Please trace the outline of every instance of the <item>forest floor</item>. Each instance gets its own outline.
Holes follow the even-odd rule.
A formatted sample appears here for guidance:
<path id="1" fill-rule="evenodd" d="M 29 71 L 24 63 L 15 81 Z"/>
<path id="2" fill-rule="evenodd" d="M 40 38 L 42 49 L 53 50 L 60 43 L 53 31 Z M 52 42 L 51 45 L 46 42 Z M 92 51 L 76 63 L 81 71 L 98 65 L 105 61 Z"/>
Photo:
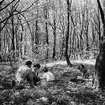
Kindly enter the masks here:
<path id="1" fill-rule="evenodd" d="M 11 81 L 14 77 L 14 73 L 9 73 L 9 70 L 7 65 L 0 66 L 0 105 L 105 105 L 105 97 L 104 93 L 97 92 L 96 93 L 92 87 L 92 80 L 94 69 L 95 60 L 93 60 L 89 61 L 89 60 L 82 61 L 76 60 L 78 61 L 70 61 L 73 63 L 73 67 L 71 67 L 71 68 L 67 66 L 65 61 L 58 61 L 45 64 L 48 66 L 49 70 L 55 74 L 56 80 L 54 83 L 48 84 L 44 83 L 33 89 L 32 88 L 28 88 L 28 83 L 25 84 L 27 85 L 23 88 L 25 89 L 18 90 L 14 90 L 9 87 L 11 87 L 10 85 Z M 80 63 L 84 63 L 88 70 L 87 77 L 88 78 L 83 78 L 82 74 L 77 68 Z"/>

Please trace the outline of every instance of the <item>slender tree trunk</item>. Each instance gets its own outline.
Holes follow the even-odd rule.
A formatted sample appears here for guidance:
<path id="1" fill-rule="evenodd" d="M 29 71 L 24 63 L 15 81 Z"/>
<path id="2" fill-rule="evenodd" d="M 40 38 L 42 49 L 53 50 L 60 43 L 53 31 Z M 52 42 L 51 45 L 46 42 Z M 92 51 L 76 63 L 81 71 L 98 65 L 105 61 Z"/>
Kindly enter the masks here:
<path id="1" fill-rule="evenodd" d="M 99 30 L 98 35 L 99 33 L 99 42 L 101 39 L 101 27 L 100 29 L 101 25 L 100 16 L 100 11 L 98 7 L 98 18 Z"/>
<path id="2" fill-rule="evenodd" d="M 14 24 L 14 18 L 13 13 L 11 19 L 12 31 L 12 47 L 11 45 L 12 49 L 11 47 L 12 51 L 12 57 L 14 62 L 15 58 L 15 37 Z"/>
<path id="3" fill-rule="evenodd" d="M 53 20 L 54 24 L 53 33 L 54 37 L 54 41 L 53 52 L 53 60 L 55 58 L 56 52 L 56 20 L 54 15 L 54 22 Z"/>
<path id="4" fill-rule="evenodd" d="M 45 25 L 46 37 L 46 44 L 49 44 L 48 32 L 48 25 L 46 21 Z"/>
<path id="5" fill-rule="evenodd" d="M 0 51 L 1 49 L 1 44 L 2 46 L 1 39 L 1 30 L 0 33 Z M 0 24 L 0 30 L 1 28 L 1 22 Z"/>
<path id="6" fill-rule="evenodd" d="M 1 31 L 0 32 L 0 51 L 1 49 L 1 44 L 2 46 L 1 39 Z M 0 22 L 0 31 L 1 29 L 1 27 L 2 27 Z M 1 10 L 1 6 L 0 4 L 0 8 Z M 0 20 L 1 22 L 1 17 Z M 1 12 L 0 14 L 1 16 Z"/>
<path id="7" fill-rule="evenodd" d="M 46 44 L 49 44 L 49 40 L 48 31 L 48 25 L 47 21 L 48 17 L 48 11 L 47 2 L 46 5 L 43 7 L 44 11 L 44 17 L 46 21 L 45 23 L 45 27 L 46 39 Z"/>
<path id="8" fill-rule="evenodd" d="M 22 47 L 22 54 L 20 55 L 24 56 L 24 44 L 25 46 L 24 39 L 24 33 L 21 33 L 21 37 Z"/>
<path id="9" fill-rule="evenodd" d="M 72 65 L 69 59 L 68 52 L 68 47 L 69 35 L 69 31 L 70 19 L 69 21 L 70 17 L 69 18 L 70 14 L 70 4 L 69 0 L 67 0 L 67 23 L 68 21 L 67 26 L 66 41 L 66 44 L 65 55 L 67 63 L 69 66 L 73 66 Z"/>
<path id="10" fill-rule="evenodd" d="M 101 18 L 103 25 L 103 36 L 105 36 L 105 20 L 104 11 L 99 0 L 97 0 L 99 11 L 100 9 Z M 104 6 L 104 5 L 103 4 L 103 6 Z"/>
<path id="11" fill-rule="evenodd" d="M 46 45 L 47 43 L 46 52 L 46 61 L 47 63 L 48 59 L 49 53 L 48 55 L 49 50 L 49 46 L 47 45 L 49 45 L 48 34 L 48 26 L 47 22 L 45 23 L 46 27 L 45 25 L 46 35 Z"/>
<path id="12" fill-rule="evenodd" d="M 38 20 L 36 20 L 36 25 L 35 38 L 35 44 L 38 45 L 39 44 L 39 40 L 38 31 Z"/>
<path id="13" fill-rule="evenodd" d="M 15 44 L 14 40 L 15 36 L 14 27 L 14 18 L 13 15 L 11 19 L 12 27 L 12 49 L 14 52 L 15 48 Z"/>
<path id="14" fill-rule="evenodd" d="M 35 43 L 36 47 L 35 48 L 35 52 L 38 53 L 38 46 L 36 45 L 39 45 L 39 41 L 38 30 L 38 21 L 39 11 L 38 4 L 38 0 L 37 3 L 37 18 L 35 26 L 36 27 L 35 34 Z"/>
<path id="15" fill-rule="evenodd" d="M 65 55 L 65 41 L 64 32 L 63 35 L 61 42 L 60 53 L 60 59 L 64 59 Z"/>
<path id="16" fill-rule="evenodd" d="M 88 25 L 87 23 L 86 30 L 86 34 L 85 32 L 86 36 L 86 51 L 89 51 L 89 42 L 88 29 Z M 90 54 L 86 54 L 88 55 L 86 58 L 87 59 L 89 59 L 89 55 Z"/>
<path id="17" fill-rule="evenodd" d="M 47 1 L 44 7 L 43 6 L 44 17 L 46 21 L 45 23 L 45 27 L 46 39 L 46 46 L 47 44 L 46 49 L 46 57 L 45 58 L 47 63 L 48 59 L 49 53 L 49 40 L 48 29 L 48 25 L 47 21 L 48 17 L 48 12 Z"/>

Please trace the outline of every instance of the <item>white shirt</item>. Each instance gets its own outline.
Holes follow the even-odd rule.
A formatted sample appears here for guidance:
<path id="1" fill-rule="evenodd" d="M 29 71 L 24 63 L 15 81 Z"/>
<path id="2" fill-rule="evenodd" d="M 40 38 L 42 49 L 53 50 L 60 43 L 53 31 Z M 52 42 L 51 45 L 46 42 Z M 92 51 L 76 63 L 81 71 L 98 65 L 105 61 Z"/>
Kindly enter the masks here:
<path id="1" fill-rule="evenodd" d="M 43 73 L 43 74 L 42 78 L 45 79 L 47 80 L 45 81 L 51 81 L 55 80 L 54 74 L 48 71 L 49 72 Z"/>
<path id="2" fill-rule="evenodd" d="M 17 71 L 15 77 L 16 77 L 16 81 L 20 83 L 21 81 L 25 79 L 28 74 L 28 73 L 32 71 L 33 70 L 26 65 L 24 65 L 20 67 Z"/>

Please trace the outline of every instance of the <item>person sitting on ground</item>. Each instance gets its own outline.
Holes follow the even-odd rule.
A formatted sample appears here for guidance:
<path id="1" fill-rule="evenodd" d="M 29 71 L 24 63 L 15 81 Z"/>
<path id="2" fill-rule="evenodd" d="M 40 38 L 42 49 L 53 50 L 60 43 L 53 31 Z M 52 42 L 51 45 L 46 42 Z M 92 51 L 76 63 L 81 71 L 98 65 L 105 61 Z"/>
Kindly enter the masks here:
<path id="1" fill-rule="evenodd" d="M 87 69 L 83 64 L 80 64 L 78 68 L 82 73 L 84 78 L 86 77 L 86 74 L 88 70 Z"/>
<path id="2" fill-rule="evenodd" d="M 53 73 L 49 71 L 47 67 L 44 67 L 43 72 L 44 72 L 41 78 L 42 79 L 44 79 L 48 82 L 56 80 L 55 79 L 55 77 Z"/>
<path id="3" fill-rule="evenodd" d="M 35 68 L 32 69 L 35 69 L 31 72 L 33 72 L 33 81 L 35 86 L 37 86 L 37 84 L 40 80 L 40 77 L 38 77 L 38 71 L 39 73 L 38 69 L 39 70 L 41 66 L 40 64 L 36 64 L 32 66 Z"/>
<path id="4" fill-rule="evenodd" d="M 27 80 L 27 81 L 30 85 L 33 89 L 34 88 L 33 77 L 34 76 L 32 70 L 31 65 L 32 67 L 32 62 L 28 60 L 25 64 L 26 65 L 23 65 L 20 67 L 19 68 L 16 72 L 15 76 L 16 80 L 16 84 L 19 85 L 21 85 L 19 84 L 25 80 Z"/>

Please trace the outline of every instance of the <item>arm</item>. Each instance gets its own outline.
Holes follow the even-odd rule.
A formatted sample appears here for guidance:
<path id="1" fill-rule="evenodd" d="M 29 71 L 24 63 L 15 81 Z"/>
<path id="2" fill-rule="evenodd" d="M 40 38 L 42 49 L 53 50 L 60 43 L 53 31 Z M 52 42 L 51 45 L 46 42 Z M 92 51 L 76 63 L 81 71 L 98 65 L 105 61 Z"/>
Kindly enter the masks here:
<path id="1" fill-rule="evenodd" d="M 42 79 L 46 79 L 46 74 L 45 73 L 39 78 Z"/>

